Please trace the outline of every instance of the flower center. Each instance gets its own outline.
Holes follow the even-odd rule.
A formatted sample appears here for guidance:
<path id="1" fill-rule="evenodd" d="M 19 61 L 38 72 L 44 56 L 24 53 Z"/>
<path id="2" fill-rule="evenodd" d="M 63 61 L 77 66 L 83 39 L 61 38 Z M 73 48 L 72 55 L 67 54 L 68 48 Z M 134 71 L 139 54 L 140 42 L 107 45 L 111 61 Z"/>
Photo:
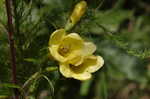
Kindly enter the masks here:
<path id="1" fill-rule="evenodd" d="M 58 51 L 62 56 L 66 56 L 67 54 L 67 52 L 68 54 L 70 50 L 70 46 L 66 45 L 61 45 L 58 50 Z"/>
<path id="2" fill-rule="evenodd" d="M 75 65 L 70 64 L 70 68 L 72 71 L 72 72 L 76 73 L 80 73 L 84 72 L 85 68 L 86 69 L 84 65 L 82 64 L 78 66 L 73 66 Z"/>

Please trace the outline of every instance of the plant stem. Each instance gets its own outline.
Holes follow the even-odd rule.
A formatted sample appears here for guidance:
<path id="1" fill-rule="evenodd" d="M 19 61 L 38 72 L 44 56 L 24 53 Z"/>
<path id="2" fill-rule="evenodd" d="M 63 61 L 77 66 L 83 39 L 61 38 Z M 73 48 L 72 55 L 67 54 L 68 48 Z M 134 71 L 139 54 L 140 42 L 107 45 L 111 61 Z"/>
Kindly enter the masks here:
<path id="1" fill-rule="evenodd" d="M 12 72 L 12 82 L 13 84 L 17 84 L 16 75 L 16 58 L 14 44 L 13 36 L 13 32 L 14 32 L 12 19 L 13 17 L 12 18 L 12 13 L 11 2 L 12 4 L 11 0 L 5 0 L 7 15 L 8 21 L 7 26 L 8 24 L 8 36 L 10 47 L 11 58 Z M 19 99 L 18 93 L 17 89 L 14 89 L 15 98 L 14 96 L 15 99 Z"/>
<path id="2" fill-rule="evenodd" d="M 34 73 L 30 78 L 29 76 L 29 79 L 23 84 L 22 89 L 24 89 L 25 90 L 30 83 L 31 83 L 40 76 L 44 73 L 50 72 L 58 70 L 58 67 L 49 67 L 45 69 L 45 70 Z"/>
<path id="3" fill-rule="evenodd" d="M 26 81 L 22 87 L 22 89 L 24 89 L 33 81 L 40 76 L 41 72 L 37 72 L 35 73 Z"/>

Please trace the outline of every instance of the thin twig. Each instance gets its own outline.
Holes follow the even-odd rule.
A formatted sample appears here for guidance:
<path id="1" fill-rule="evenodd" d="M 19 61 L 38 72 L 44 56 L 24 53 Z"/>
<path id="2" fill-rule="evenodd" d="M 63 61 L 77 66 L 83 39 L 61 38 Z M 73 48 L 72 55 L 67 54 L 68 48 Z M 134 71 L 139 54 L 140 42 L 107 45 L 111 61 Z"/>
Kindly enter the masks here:
<path id="1" fill-rule="evenodd" d="M 11 58 L 12 72 L 12 82 L 13 84 L 17 84 L 16 75 L 16 57 L 14 45 L 13 35 L 14 31 L 12 20 L 12 11 L 11 4 L 11 0 L 5 0 L 6 8 L 7 12 L 8 24 L 7 22 L 8 28 L 8 35 L 10 47 Z M 15 97 L 13 98 L 18 99 L 19 99 L 18 93 L 17 89 L 14 89 Z"/>
<path id="2" fill-rule="evenodd" d="M 101 7 L 104 2 L 104 0 L 100 0 L 100 2 L 96 8 L 95 7 L 95 11 L 96 11 Z"/>
<path id="3" fill-rule="evenodd" d="M 58 67 L 49 67 L 45 69 L 45 70 L 34 73 L 30 78 L 29 76 L 29 79 L 23 84 L 22 89 L 24 89 L 25 90 L 29 84 L 31 84 L 36 78 L 37 80 L 39 76 L 40 78 L 41 74 L 42 76 L 44 72 L 45 73 L 50 72 L 58 70 Z"/>
<path id="4" fill-rule="evenodd" d="M 22 89 L 25 89 L 29 84 L 40 76 L 41 72 L 37 72 L 35 73 L 23 84 Z"/>

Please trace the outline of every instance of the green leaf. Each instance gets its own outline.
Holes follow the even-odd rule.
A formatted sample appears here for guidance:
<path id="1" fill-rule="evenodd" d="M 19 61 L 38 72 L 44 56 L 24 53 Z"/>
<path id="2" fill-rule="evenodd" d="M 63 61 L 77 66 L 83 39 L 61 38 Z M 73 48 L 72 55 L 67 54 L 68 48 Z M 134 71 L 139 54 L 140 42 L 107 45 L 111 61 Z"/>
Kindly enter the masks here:
<path id="1" fill-rule="evenodd" d="M 39 60 L 38 59 L 30 58 L 25 58 L 24 61 L 31 62 L 31 63 L 38 64 L 39 62 Z"/>
<path id="2" fill-rule="evenodd" d="M 8 96 L 4 95 L 0 95 L 0 99 L 8 99 Z"/>
<path id="3" fill-rule="evenodd" d="M 56 67 L 48 67 L 47 66 L 46 71 L 50 72 L 53 71 L 58 70 L 58 67 L 54 66 Z"/>
<path id="4" fill-rule="evenodd" d="M 44 75 L 42 75 L 43 78 L 47 80 L 50 87 L 50 89 L 52 97 L 53 97 L 54 93 L 54 87 L 52 83 L 48 77 Z"/>
<path id="5" fill-rule="evenodd" d="M 81 84 L 80 93 L 83 97 L 84 96 L 88 95 L 89 89 L 92 82 L 92 80 L 87 80 L 89 81 L 86 81 Z"/>
<path id="6" fill-rule="evenodd" d="M 117 31 L 118 28 L 120 24 L 123 20 L 132 16 L 132 11 L 117 10 L 109 10 L 111 11 L 99 12 L 101 11 L 97 12 L 96 11 L 95 18 L 95 22 L 105 27 L 106 29 L 114 32 Z"/>
<path id="7" fill-rule="evenodd" d="M 0 84 L 0 87 L 11 88 L 19 88 L 17 89 L 22 88 L 20 86 L 13 84 L 7 83 L 3 83 L 5 84 Z"/>
<path id="8" fill-rule="evenodd" d="M 28 81 L 26 81 L 26 84 L 25 83 L 23 87 L 24 89 L 26 85 L 30 85 L 29 86 L 29 92 L 32 93 L 36 91 L 38 86 L 39 86 L 40 77 L 41 78 L 45 78 L 43 79 L 47 80 L 48 83 L 50 87 L 51 96 L 53 97 L 54 93 L 54 87 L 52 83 L 48 77 L 42 74 L 38 74 L 40 73 L 36 74 L 36 72 L 34 75 L 30 77 Z"/>
<path id="9" fill-rule="evenodd" d="M 111 9 L 113 10 L 104 11 L 100 11 L 98 10 L 94 12 L 95 11 L 90 11 L 90 10 L 87 12 L 90 14 L 86 16 L 88 17 L 87 20 L 83 21 L 85 20 L 81 21 L 82 26 L 81 24 L 77 29 L 82 31 L 83 32 L 90 32 L 94 34 L 101 34 L 106 32 L 105 30 L 113 32 L 117 32 L 117 31 L 119 28 L 122 22 L 126 19 L 130 19 L 133 15 L 133 11 L 125 10 L 120 10 L 116 9 L 118 10 Z M 93 15 L 90 15 L 91 14 Z"/>

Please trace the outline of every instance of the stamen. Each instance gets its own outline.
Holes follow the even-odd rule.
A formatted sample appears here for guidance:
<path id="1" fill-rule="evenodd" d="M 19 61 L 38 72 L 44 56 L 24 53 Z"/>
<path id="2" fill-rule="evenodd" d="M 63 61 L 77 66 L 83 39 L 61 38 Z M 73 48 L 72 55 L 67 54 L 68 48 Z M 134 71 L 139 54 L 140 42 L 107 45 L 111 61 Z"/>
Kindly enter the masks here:
<path id="1" fill-rule="evenodd" d="M 60 45 L 59 52 L 60 54 L 64 56 L 69 52 L 70 47 L 68 46 L 66 46 L 62 45 L 61 47 Z"/>

